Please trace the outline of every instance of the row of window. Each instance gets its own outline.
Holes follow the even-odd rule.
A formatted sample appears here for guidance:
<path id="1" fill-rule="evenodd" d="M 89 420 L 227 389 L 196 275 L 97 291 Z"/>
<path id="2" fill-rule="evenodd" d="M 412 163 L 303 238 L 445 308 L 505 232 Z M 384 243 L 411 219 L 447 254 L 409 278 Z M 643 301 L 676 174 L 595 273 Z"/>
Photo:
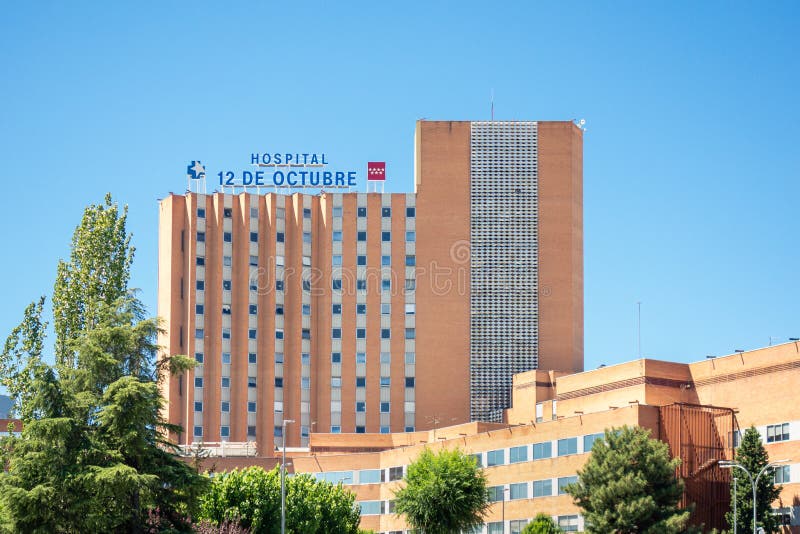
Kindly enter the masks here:
<path id="1" fill-rule="evenodd" d="M 343 235 L 342 231 L 336 230 L 332 232 L 332 242 L 343 242 Z M 367 242 L 367 231 L 356 231 L 356 238 L 358 242 Z M 405 238 L 406 242 L 416 242 L 416 235 L 415 231 L 405 231 Z M 381 231 L 381 242 L 391 242 L 391 231 Z"/>
<path id="2" fill-rule="evenodd" d="M 332 425 L 330 428 L 330 433 L 335 434 L 339 434 L 342 432 L 341 425 Z M 361 434 L 366 433 L 366 426 L 359 425 L 355 427 L 355 433 Z M 378 431 L 382 434 L 387 434 L 391 432 L 390 426 L 380 426 Z M 415 426 L 404 426 L 404 432 L 415 432 Z"/>
<path id="3" fill-rule="evenodd" d="M 415 255 L 405 255 L 405 266 L 412 267 L 416 265 L 416 259 Z M 332 255 L 332 267 L 341 267 L 343 259 L 341 255 Z M 381 266 L 388 267 L 392 265 L 390 255 L 381 255 Z M 367 255 L 357 255 L 356 262 L 358 266 L 367 266 Z"/>
<path id="4" fill-rule="evenodd" d="M 485 465 L 483 463 L 483 453 L 473 454 L 480 467 L 489 467 L 528 461 L 530 453 L 533 460 L 545 459 L 553 457 L 553 441 L 530 444 L 508 448 L 508 462 L 506 462 L 506 449 L 487 451 Z M 578 454 L 579 437 L 573 437 L 556 440 L 556 456 L 562 456 Z M 597 433 L 583 436 L 582 441 L 583 447 L 581 452 L 590 452 L 594 442 L 604 438 L 604 433 Z"/>
<path id="5" fill-rule="evenodd" d="M 513 500 L 553 496 L 553 482 L 556 481 L 557 495 L 562 495 L 566 494 L 565 488 L 570 484 L 576 483 L 578 480 L 577 476 L 571 476 L 554 479 L 547 479 L 535 481 L 531 483 L 526 482 L 514 483 L 508 485 L 492 486 L 488 488 L 489 502 L 499 502 L 505 500 Z"/>
<path id="6" fill-rule="evenodd" d="M 221 376 L 221 388 L 230 388 L 230 376 Z M 204 388 L 204 377 L 194 377 L 194 386 L 197 388 Z M 257 380 L 255 376 L 249 376 L 247 386 L 249 388 L 257 388 Z M 276 378 L 276 385 L 278 380 L 283 380 Z"/>
<path id="7" fill-rule="evenodd" d="M 221 412 L 230 413 L 230 401 L 221 401 Z M 194 412 L 203 412 L 203 401 L 194 401 Z M 247 413 L 256 413 L 256 402 L 247 402 Z"/>
<path id="8" fill-rule="evenodd" d="M 331 352 L 331 363 L 342 363 L 342 352 Z M 356 352 L 356 363 L 366 364 L 367 361 L 366 352 Z M 391 363 L 391 352 L 380 352 L 380 363 Z M 405 364 L 415 364 L 415 352 L 405 352 Z M 414 386 L 406 386 L 410 388 Z"/>
<path id="9" fill-rule="evenodd" d="M 789 423 L 780 423 L 782 424 L 768 425 L 766 429 L 766 437 L 767 443 L 786 441 L 790 440 L 790 427 Z"/>
<path id="10" fill-rule="evenodd" d="M 342 339 L 342 328 L 337 327 L 332 329 L 331 334 L 332 339 Z M 382 328 L 380 331 L 380 335 L 381 339 L 391 339 L 391 328 Z M 405 328 L 405 339 L 411 340 L 415 339 L 415 328 Z M 366 328 L 356 328 L 356 339 L 366 339 Z"/>
<path id="11" fill-rule="evenodd" d="M 357 207 L 357 217 L 367 217 L 367 207 Z M 381 210 L 381 217 L 391 217 L 391 207 L 383 207 Z M 342 217 L 343 211 L 342 207 L 333 207 L 333 217 Z M 415 217 L 415 207 L 406 207 L 406 217 Z M 223 208 L 223 218 L 232 218 L 232 208 Z M 257 219 L 259 212 L 258 207 L 250 207 L 250 216 Z M 205 218 L 206 212 L 205 208 L 197 208 L 197 218 Z M 285 218 L 285 208 L 277 208 L 277 218 Z M 311 218 L 311 208 L 303 208 L 303 218 Z"/>

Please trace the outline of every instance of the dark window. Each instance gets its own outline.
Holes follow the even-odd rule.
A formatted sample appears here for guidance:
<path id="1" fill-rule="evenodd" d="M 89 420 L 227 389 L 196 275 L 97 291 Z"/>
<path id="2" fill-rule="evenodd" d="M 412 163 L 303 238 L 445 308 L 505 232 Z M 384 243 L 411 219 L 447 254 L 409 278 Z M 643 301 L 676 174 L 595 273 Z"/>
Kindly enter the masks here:
<path id="1" fill-rule="evenodd" d="M 383 242 L 387 242 L 391 241 L 391 232 L 389 231 L 383 231 L 381 234 L 381 239 Z"/>
<path id="2" fill-rule="evenodd" d="M 232 286 L 232 282 L 229 280 L 223 280 L 223 289 L 226 290 L 231 290 Z"/>
<path id="3" fill-rule="evenodd" d="M 366 266 L 367 264 L 367 256 L 365 255 L 358 255 L 357 258 L 357 265 L 362 266 Z"/>
<path id="4" fill-rule="evenodd" d="M 282 243 L 285 242 L 285 236 L 283 232 L 277 232 L 276 236 L 276 240 L 278 243 Z"/>
<path id="5" fill-rule="evenodd" d="M 341 353 L 339 352 L 333 352 L 331 355 L 331 362 L 334 363 L 341 363 Z"/>
<path id="6" fill-rule="evenodd" d="M 225 218 L 229 218 L 232 217 L 232 208 L 224 208 L 223 213 L 223 214 Z"/>
<path id="7" fill-rule="evenodd" d="M 200 291 L 204 290 L 204 281 L 202 280 L 197 280 L 196 283 L 196 289 Z"/>
<path id="8" fill-rule="evenodd" d="M 249 305 L 249 314 L 253 315 L 257 314 L 257 305 Z"/>
<path id="9" fill-rule="evenodd" d="M 366 207 L 358 207 L 357 210 L 357 216 L 360 217 L 366 217 L 367 215 L 367 211 Z"/>
<path id="10" fill-rule="evenodd" d="M 333 304 L 332 307 L 332 313 L 335 314 L 341 314 L 342 312 L 342 305 L 340 304 Z"/>
<path id="11" fill-rule="evenodd" d="M 356 426 L 355 431 L 357 433 L 365 433 L 365 426 Z"/>
<path id="12" fill-rule="evenodd" d="M 407 207 L 406 210 L 406 217 L 415 217 L 415 207 Z"/>
<path id="13" fill-rule="evenodd" d="M 365 387 L 366 385 L 366 378 L 364 377 L 357 377 L 356 380 L 356 387 Z"/>
<path id="14" fill-rule="evenodd" d="M 200 242 L 205 242 L 205 233 L 203 232 L 197 232 L 197 241 Z"/>
<path id="15" fill-rule="evenodd" d="M 405 387 L 407 387 L 411 388 L 415 387 L 415 378 L 413 377 L 406 377 L 405 380 Z"/>
<path id="16" fill-rule="evenodd" d="M 205 261 L 204 257 L 199 257 L 199 255 L 196 259 L 196 265 L 200 266 L 204 266 L 205 265 Z"/>
<path id="17" fill-rule="evenodd" d="M 276 377 L 274 383 L 276 388 L 277 387 L 283 387 L 283 378 L 281 377 Z"/>
<path id="18" fill-rule="evenodd" d="M 391 208 L 389 207 L 383 207 L 381 213 L 382 213 L 382 217 L 391 217 Z"/>
<path id="19" fill-rule="evenodd" d="M 205 209 L 203 208 L 198 208 L 197 213 L 197 217 L 200 218 L 205 218 Z"/>
<path id="20" fill-rule="evenodd" d="M 233 242 L 232 241 L 232 234 L 229 232 L 224 232 L 223 235 L 223 241 L 229 243 Z"/>
<path id="21" fill-rule="evenodd" d="M 258 242 L 258 236 L 257 232 L 250 232 L 250 241 L 253 242 Z"/>

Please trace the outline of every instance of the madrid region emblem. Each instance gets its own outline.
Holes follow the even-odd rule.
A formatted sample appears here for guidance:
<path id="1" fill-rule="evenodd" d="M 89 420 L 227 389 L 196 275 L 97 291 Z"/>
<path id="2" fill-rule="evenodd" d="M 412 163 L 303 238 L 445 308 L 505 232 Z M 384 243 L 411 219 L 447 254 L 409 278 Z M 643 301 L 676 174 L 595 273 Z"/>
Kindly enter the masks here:
<path id="1" fill-rule="evenodd" d="M 200 160 L 196 161 L 192 161 L 187 168 L 187 173 L 190 178 L 196 180 L 205 178 L 205 169 Z"/>

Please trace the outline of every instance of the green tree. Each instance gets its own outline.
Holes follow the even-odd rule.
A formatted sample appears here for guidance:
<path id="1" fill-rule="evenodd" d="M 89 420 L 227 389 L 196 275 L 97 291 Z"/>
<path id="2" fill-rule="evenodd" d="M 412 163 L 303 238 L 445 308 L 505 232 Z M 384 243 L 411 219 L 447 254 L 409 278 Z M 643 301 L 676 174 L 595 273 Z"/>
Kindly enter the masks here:
<path id="1" fill-rule="evenodd" d="M 405 516 L 407 521 L 411 527 L 425 534 L 444 534 L 455 533 L 482 525 L 485 514 L 489 505 L 485 475 L 478 466 L 474 458 L 458 450 L 442 450 L 437 455 L 426 448 L 414 462 L 408 466 L 407 473 L 403 480 L 404 484 L 395 494 L 396 499 L 395 506 L 396 512 Z"/>
<path id="2" fill-rule="evenodd" d="M 526 525 L 520 534 L 561 534 L 563 531 L 556 524 L 552 517 L 543 513 L 538 513 L 531 522 Z"/>
<path id="3" fill-rule="evenodd" d="M 92 320 L 56 330 L 56 346 L 68 351 L 68 357 L 49 366 L 42 357 L 46 324 L 42 319 L 44 297 L 26 308 L 22 323 L 11 332 L 0 355 L 0 380 L 14 399 L 14 411 L 23 421 L 22 435 L 0 439 L 0 463 L 8 466 L 8 475 L 0 478 L 0 520 L 5 529 L 15 532 L 141 532 L 150 510 L 157 510 L 168 528 L 188 529 L 186 520 L 207 480 L 174 455 L 174 447 L 163 439 L 166 430 L 175 429 L 161 419 L 162 400 L 157 383 L 164 367 L 177 374 L 195 364 L 184 356 L 164 357 L 156 363 L 158 324 L 155 319 L 145 319 L 141 303 L 127 293 L 127 273 L 121 296 L 110 304 L 85 297 L 82 310 L 92 309 Z M 112 251 L 119 249 L 114 244 L 83 237 L 93 234 L 90 223 L 94 207 L 90 207 L 73 240 L 73 247 Z M 97 234 L 129 245 L 127 234 L 103 233 L 107 221 L 103 217 Z M 79 275 L 70 272 L 93 288 L 90 271 Z M 55 293 L 69 295 L 57 282 Z M 101 268 L 96 276 L 105 278 Z M 99 257 L 94 265 L 104 265 Z"/>
<path id="4" fill-rule="evenodd" d="M 209 491 L 202 497 L 200 517 L 220 525 L 226 520 L 237 521 L 254 534 L 271 534 L 280 532 L 280 472 L 278 467 L 268 472 L 259 467 L 251 467 L 219 474 L 213 478 Z M 358 534 L 360 521 L 359 512 L 355 505 L 355 495 L 342 486 L 320 481 L 308 474 L 300 474 L 286 478 L 286 532 L 297 534 L 325 534 L 329 533 Z"/>
<path id="5" fill-rule="evenodd" d="M 780 495 L 780 489 L 774 485 L 774 472 L 773 468 L 768 468 L 759 479 L 757 489 L 757 524 L 763 527 L 766 533 L 779 532 L 778 518 L 772 515 L 771 510 L 772 503 Z M 734 459 L 749 471 L 754 478 L 769 462 L 768 455 L 763 445 L 760 434 L 754 427 L 750 427 L 745 432 L 739 447 L 736 449 Z M 753 511 L 752 485 L 749 476 L 739 468 L 731 468 L 731 504 L 734 500 L 733 487 L 733 480 L 736 480 L 737 526 L 739 532 L 750 532 L 753 527 L 752 517 Z M 726 516 L 726 520 L 733 529 L 733 509 Z"/>
<path id="6" fill-rule="evenodd" d="M 682 495 L 683 484 L 675 475 L 675 470 L 679 463 L 679 459 L 670 460 L 668 446 L 658 440 L 651 439 L 649 429 L 625 426 L 619 429 L 613 429 L 605 431 L 605 439 L 595 441 L 590 458 L 578 473 L 578 482 L 567 486 L 566 491 L 583 511 L 590 532 L 643 533 L 662 534 L 683 532 L 691 512 L 677 508 Z"/>
<path id="7" fill-rule="evenodd" d="M 126 231 L 127 206 L 121 212 L 108 193 L 103 204 L 91 205 L 85 209 L 82 219 L 73 234 L 69 261 L 59 260 L 53 294 L 53 307 L 56 363 L 69 367 L 74 366 L 74 348 L 69 345 L 80 333 L 96 324 L 103 305 L 110 306 L 127 294 L 130 271 L 135 249 L 130 243 L 131 237 Z"/>

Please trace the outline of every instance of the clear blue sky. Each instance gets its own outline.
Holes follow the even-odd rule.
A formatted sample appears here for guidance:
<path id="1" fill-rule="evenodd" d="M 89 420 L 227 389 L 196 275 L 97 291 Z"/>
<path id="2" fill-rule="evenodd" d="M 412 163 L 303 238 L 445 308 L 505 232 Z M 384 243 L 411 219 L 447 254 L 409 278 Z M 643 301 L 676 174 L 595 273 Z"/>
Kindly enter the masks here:
<path id="1" fill-rule="evenodd" d="M 129 225 L 137 250 L 132 282 L 155 315 L 158 198 L 185 189 L 185 168 L 190 159 L 201 159 L 212 168 L 242 168 L 251 151 L 298 149 L 327 152 L 343 167 L 361 168 L 370 159 L 387 160 L 392 191 L 413 191 L 413 130 L 416 119 L 488 119 L 490 90 L 494 89 L 496 119 L 585 120 L 585 368 L 625 361 L 636 356 L 636 301 L 642 301 L 642 345 L 646 356 L 687 362 L 800 335 L 800 258 L 798 64 L 797 28 L 800 3 L 788 2 L 455 2 L 451 3 L 161 2 L 114 3 L 16 2 L 4 6 L 0 18 L 0 174 L 3 191 L 0 276 L 0 338 L 18 322 L 25 305 L 40 294 L 50 294 L 58 258 L 67 256 L 70 237 L 86 203 L 99 202 L 107 190 L 130 209 Z"/>

